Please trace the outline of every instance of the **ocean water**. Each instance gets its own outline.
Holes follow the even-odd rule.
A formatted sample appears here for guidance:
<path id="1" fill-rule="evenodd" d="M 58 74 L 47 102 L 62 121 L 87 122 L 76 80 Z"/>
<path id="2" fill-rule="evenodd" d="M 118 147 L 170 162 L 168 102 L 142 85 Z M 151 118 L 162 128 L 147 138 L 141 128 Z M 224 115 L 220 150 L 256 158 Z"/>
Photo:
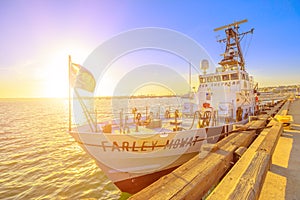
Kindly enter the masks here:
<path id="1" fill-rule="evenodd" d="M 57 99 L 14 99 L 8 100 L 4 99 L 0 100 L 0 199 L 73 199 L 119 199 L 120 192 L 106 176 L 101 171 L 94 162 L 77 144 L 67 132 L 68 126 L 68 104 L 67 100 Z"/>

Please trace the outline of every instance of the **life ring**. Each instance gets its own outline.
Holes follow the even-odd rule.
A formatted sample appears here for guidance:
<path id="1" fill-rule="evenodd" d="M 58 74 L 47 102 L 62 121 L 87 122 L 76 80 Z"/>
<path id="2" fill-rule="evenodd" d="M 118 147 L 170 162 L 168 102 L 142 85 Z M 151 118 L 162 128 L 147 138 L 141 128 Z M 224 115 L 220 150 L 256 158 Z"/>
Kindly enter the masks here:
<path id="1" fill-rule="evenodd" d="M 211 111 L 205 111 L 202 119 L 203 121 L 203 126 L 209 126 L 211 118 Z"/>

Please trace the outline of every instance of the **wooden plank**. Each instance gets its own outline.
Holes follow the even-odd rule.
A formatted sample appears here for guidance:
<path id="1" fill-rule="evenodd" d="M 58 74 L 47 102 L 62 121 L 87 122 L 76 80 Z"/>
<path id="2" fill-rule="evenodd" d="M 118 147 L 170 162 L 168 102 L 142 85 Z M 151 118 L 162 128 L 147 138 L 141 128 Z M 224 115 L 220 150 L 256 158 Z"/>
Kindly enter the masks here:
<path id="1" fill-rule="evenodd" d="M 287 114 L 289 110 L 290 105 L 290 101 L 286 101 L 282 107 L 281 108 L 279 112 L 277 113 L 280 115 L 287 115 Z"/>
<path id="2" fill-rule="evenodd" d="M 239 200 L 252 199 L 256 199 L 258 198 L 265 178 L 269 167 L 270 159 L 270 154 L 266 152 L 261 151 L 257 151 L 259 152 L 256 152 L 249 166 L 243 175 L 238 181 L 237 186 L 235 187 L 233 192 L 229 195 L 228 199 L 231 200 Z"/>
<path id="3" fill-rule="evenodd" d="M 207 181 L 214 181 L 216 177 L 210 180 L 208 174 L 212 174 L 212 172 L 216 174 L 220 173 L 223 168 L 222 166 L 226 166 L 226 163 L 231 161 L 231 157 L 230 153 L 219 150 L 217 152 L 211 153 L 201 161 L 202 165 L 196 162 L 200 158 L 195 157 L 187 163 L 190 164 L 191 162 L 195 166 L 182 165 L 179 170 L 175 170 L 169 174 L 163 177 L 140 192 L 129 198 L 132 199 L 170 199 L 175 198 L 176 194 L 184 188 L 188 188 L 192 189 L 193 185 L 190 184 L 193 179 L 198 175 L 202 175 L 203 179 Z"/>
<path id="4" fill-rule="evenodd" d="M 192 176 L 189 175 L 189 173 L 185 174 L 184 177 L 188 175 L 190 178 L 188 182 L 182 186 L 182 188 L 175 193 L 169 198 L 164 199 L 198 199 L 203 196 L 208 192 L 212 185 L 218 184 L 220 178 L 221 178 L 227 170 L 231 167 L 230 163 L 233 158 L 233 151 L 227 151 L 219 150 L 214 153 L 210 154 L 208 161 L 210 161 L 211 167 L 204 162 L 200 165 L 192 169 L 197 173 Z M 236 147 L 231 146 L 234 148 Z"/>
<path id="5" fill-rule="evenodd" d="M 271 161 L 271 157 L 276 145 L 280 135 L 283 130 L 283 126 L 281 123 L 277 123 L 270 128 L 265 129 L 261 134 L 248 149 L 237 163 L 233 167 L 220 183 L 208 197 L 207 199 L 213 200 L 214 199 L 256 199 L 258 198 L 267 172 Z"/>
<path id="6" fill-rule="evenodd" d="M 233 193 L 229 197 L 229 199 L 258 199 L 263 184 L 271 163 L 271 158 L 283 128 L 282 124 L 278 123 L 271 128 L 270 128 L 266 137 L 262 142 L 258 149 L 255 153 L 255 155 L 249 166 L 245 172 L 240 179 L 238 184 Z"/>
<path id="7" fill-rule="evenodd" d="M 203 169 L 203 165 L 200 165 L 196 170 L 200 173 L 193 178 L 188 185 L 187 185 L 175 195 L 170 199 L 198 199 L 202 197 L 210 190 L 212 186 L 216 185 L 223 176 L 231 166 L 231 163 L 233 159 L 233 152 L 239 147 L 243 145 L 249 145 L 252 141 L 254 139 L 255 133 L 254 131 L 246 132 L 246 131 L 241 133 L 236 137 L 234 141 L 231 141 L 222 147 L 216 153 L 222 154 L 227 156 L 220 160 L 216 162 L 219 164 L 215 166 L 209 171 L 206 171 L 205 174 L 201 174 Z"/>
<path id="8" fill-rule="evenodd" d="M 237 162 L 242 156 L 246 151 L 248 149 L 245 147 L 239 147 L 234 153 L 234 162 Z"/>
<path id="9" fill-rule="evenodd" d="M 265 151 L 271 155 L 273 155 L 273 153 L 275 149 L 277 143 L 281 134 L 282 134 L 283 130 L 283 124 L 278 122 L 275 124 L 269 129 L 265 139 L 264 140 L 261 145 L 260 145 L 258 150 L 263 151 Z"/>
<path id="10" fill-rule="evenodd" d="M 217 148 L 213 148 L 215 152 L 208 152 L 206 156 L 201 158 L 196 156 L 171 173 L 165 176 L 133 196 L 129 199 L 183 199 L 196 199 L 200 198 L 208 192 L 211 188 L 213 186 L 217 184 L 222 176 L 226 173 L 231 166 L 231 163 L 233 159 L 233 152 L 239 147 L 244 145 L 249 146 L 255 137 L 255 131 L 244 131 L 240 133 L 234 133 L 217 144 Z M 224 142 L 225 139 L 228 142 Z"/>

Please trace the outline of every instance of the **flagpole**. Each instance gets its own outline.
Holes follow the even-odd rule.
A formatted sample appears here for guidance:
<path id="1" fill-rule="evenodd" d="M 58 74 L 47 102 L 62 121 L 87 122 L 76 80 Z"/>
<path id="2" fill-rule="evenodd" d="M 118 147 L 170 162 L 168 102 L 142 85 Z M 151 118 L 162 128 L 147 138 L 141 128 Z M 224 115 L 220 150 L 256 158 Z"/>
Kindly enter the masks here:
<path id="1" fill-rule="evenodd" d="M 71 67 L 71 57 L 69 54 L 69 62 L 68 67 L 69 83 L 69 94 L 68 99 L 69 97 L 68 101 L 69 99 L 68 105 L 69 103 L 69 131 L 71 131 L 71 120 L 72 122 L 71 117 L 72 117 L 71 114 L 72 110 L 71 109 L 71 88 L 70 77 L 71 73 L 70 75 L 71 71 L 70 73 Z"/>

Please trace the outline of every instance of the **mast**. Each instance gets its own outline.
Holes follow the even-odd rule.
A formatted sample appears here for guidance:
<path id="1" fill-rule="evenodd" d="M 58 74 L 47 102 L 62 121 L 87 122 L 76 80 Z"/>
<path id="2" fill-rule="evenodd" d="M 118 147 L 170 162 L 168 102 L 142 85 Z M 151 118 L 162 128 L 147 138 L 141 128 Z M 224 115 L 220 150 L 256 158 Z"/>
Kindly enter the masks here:
<path id="1" fill-rule="evenodd" d="M 189 62 L 189 84 L 190 88 L 189 86 L 190 90 L 190 92 L 191 94 L 191 62 Z M 189 95 L 190 95 L 190 94 L 189 94 Z"/>
<path id="2" fill-rule="evenodd" d="M 243 36 L 249 33 L 253 33 L 254 29 L 253 28 L 249 31 L 243 33 L 239 33 L 239 24 L 244 23 L 248 21 L 249 20 L 245 19 L 244 20 L 236 22 L 214 29 L 214 31 L 217 31 L 225 29 L 226 37 L 226 38 L 218 40 L 218 42 L 222 42 L 226 43 L 226 47 L 225 51 L 223 55 L 223 58 L 219 64 L 225 69 L 232 69 L 235 67 L 237 67 L 244 71 L 245 71 L 245 63 L 240 44 L 241 39 L 242 40 Z"/>
<path id="3" fill-rule="evenodd" d="M 68 93 L 69 91 L 68 98 L 69 114 L 69 126 L 68 130 L 71 131 L 71 123 L 72 119 L 71 118 L 71 110 L 72 112 L 71 107 L 71 85 L 70 81 L 71 71 L 70 73 L 71 67 L 71 57 L 69 54 L 68 68 L 68 72 L 69 86 L 68 91 L 69 89 Z"/>

